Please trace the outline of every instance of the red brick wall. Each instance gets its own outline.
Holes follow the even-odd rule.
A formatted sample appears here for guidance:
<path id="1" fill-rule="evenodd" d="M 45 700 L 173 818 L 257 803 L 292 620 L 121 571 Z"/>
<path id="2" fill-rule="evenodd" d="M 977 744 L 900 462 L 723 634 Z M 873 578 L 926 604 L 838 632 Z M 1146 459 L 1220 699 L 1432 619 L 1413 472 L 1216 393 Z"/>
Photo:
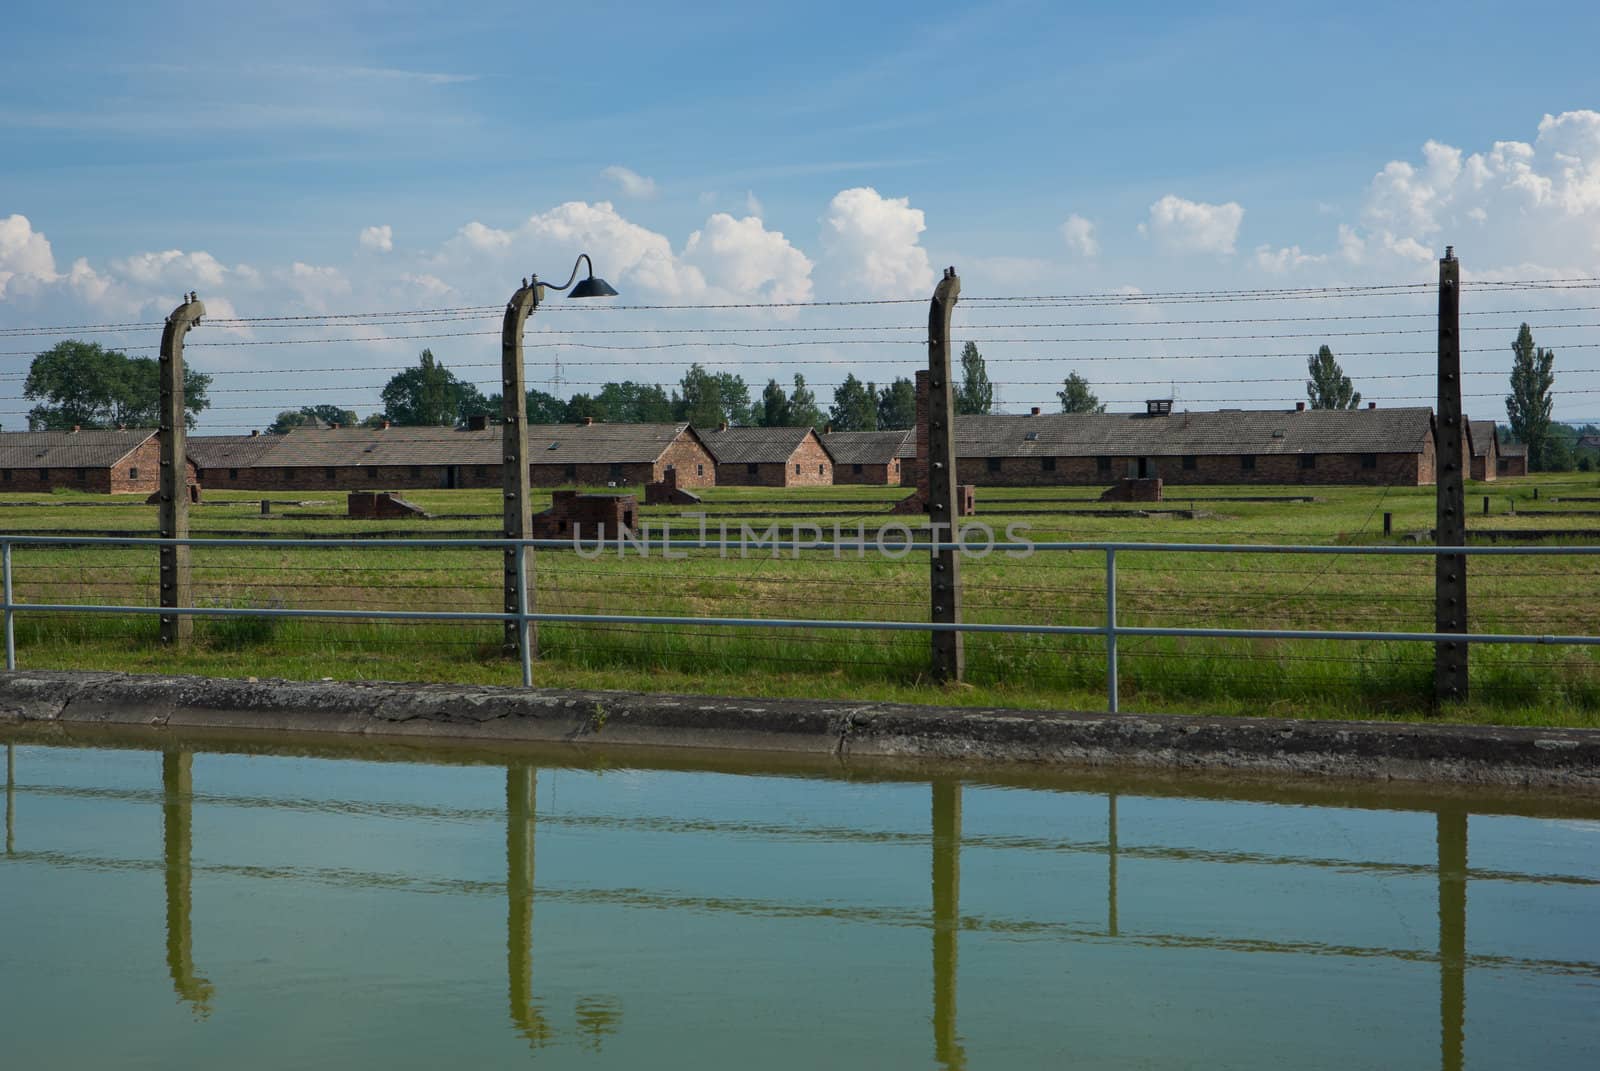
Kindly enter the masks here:
<path id="1" fill-rule="evenodd" d="M 335 466 L 330 476 L 323 466 L 274 466 L 204 469 L 200 481 L 211 490 L 286 491 L 345 491 L 443 488 L 447 486 L 448 465 L 425 465 L 416 467 L 408 466 Z M 458 465 L 456 486 L 463 488 L 496 488 L 501 486 L 501 471 L 498 465 Z M 230 471 L 236 471 L 238 476 L 230 476 Z"/>
<path id="2" fill-rule="evenodd" d="M 12 476 L 8 482 L 0 478 L 0 490 L 22 492 L 48 492 L 58 488 L 100 494 L 151 494 L 159 489 L 160 457 L 159 443 L 152 438 L 111 467 L 55 467 L 11 470 Z M 192 463 L 186 463 L 186 478 L 189 485 L 197 483 L 196 470 Z"/>
<path id="3" fill-rule="evenodd" d="M 897 486 L 901 483 L 900 459 L 895 458 L 888 464 L 878 464 L 862 463 L 860 473 L 854 472 L 854 466 L 850 463 L 837 463 L 834 467 L 834 484 L 841 484 Z"/>
<path id="4" fill-rule="evenodd" d="M 546 464 L 537 462 L 530 465 L 530 478 L 533 485 L 543 487 L 572 485 L 590 487 L 605 487 L 614 482 L 617 486 L 644 485 L 657 479 L 656 467 L 649 462 L 631 463 L 614 466 L 607 464 Z"/>
<path id="5" fill-rule="evenodd" d="M 786 474 L 788 486 L 831 486 L 834 481 L 834 465 L 830 456 L 814 432 L 808 434 L 790 456 Z"/>
<path id="6" fill-rule="evenodd" d="M 747 463 L 730 463 L 724 462 L 715 465 L 716 482 L 717 486 L 752 486 L 781 487 L 788 486 L 787 474 L 792 471 L 790 465 L 779 463 L 760 463 L 755 466 L 756 471 L 751 473 Z"/>
<path id="7" fill-rule="evenodd" d="M 680 488 L 710 487 L 715 486 L 717 477 L 716 465 L 709 452 L 698 439 L 686 431 L 670 444 L 654 467 L 652 480 L 661 480 L 668 466 L 674 467 L 677 474 L 677 483 Z"/>

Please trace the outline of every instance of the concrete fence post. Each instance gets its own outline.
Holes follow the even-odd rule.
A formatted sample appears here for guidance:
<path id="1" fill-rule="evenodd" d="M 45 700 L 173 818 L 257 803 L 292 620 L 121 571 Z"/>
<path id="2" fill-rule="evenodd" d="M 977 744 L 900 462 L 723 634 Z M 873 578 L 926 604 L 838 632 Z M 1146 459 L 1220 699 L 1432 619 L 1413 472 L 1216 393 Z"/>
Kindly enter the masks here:
<path id="1" fill-rule="evenodd" d="M 954 434 L 955 398 L 950 349 L 950 319 L 960 291 L 960 280 L 953 267 L 947 268 L 931 299 L 928 323 L 928 505 L 930 542 L 948 545 L 930 552 L 930 593 L 931 619 L 934 623 L 957 624 L 961 621 L 960 553 L 953 545 L 959 537 L 959 524 L 957 455 Z M 961 681 L 964 675 L 964 636 L 959 630 L 932 631 L 932 677 L 939 682 Z"/>
<path id="2" fill-rule="evenodd" d="M 185 540 L 189 534 L 189 491 L 186 476 L 186 435 L 183 348 L 185 335 L 206 315 L 204 306 L 192 291 L 185 302 L 176 308 L 166 320 L 161 343 L 159 365 L 159 517 L 160 537 L 167 540 Z M 164 544 L 159 548 L 159 604 L 162 609 L 179 609 L 191 606 L 190 548 L 186 545 Z M 160 615 L 160 641 L 167 645 L 182 645 L 191 637 L 194 623 L 190 614 Z"/>
<path id="3" fill-rule="evenodd" d="M 508 540 L 529 540 L 532 530 L 531 487 L 526 420 L 526 382 L 522 337 L 526 320 L 537 309 L 543 287 L 536 278 L 524 282 L 507 303 L 502 326 L 502 415 L 504 526 L 503 537 Z M 507 654 L 515 653 L 526 663 L 537 655 L 537 626 L 523 618 L 535 605 L 535 568 L 531 546 L 508 547 L 504 553 L 504 611 L 520 618 L 506 621 L 503 646 Z"/>
<path id="4" fill-rule="evenodd" d="M 1466 541 L 1459 321 L 1460 301 L 1460 264 L 1449 246 L 1439 264 L 1437 406 L 1436 546 L 1463 546 Z M 1436 633 L 1465 633 L 1467 628 L 1467 556 L 1462 554 L 1436 554 Z M 1435 645 L 1435 704 L 1465 700 L 1468 695 L 1468 643 L 1442 640 Z"/>

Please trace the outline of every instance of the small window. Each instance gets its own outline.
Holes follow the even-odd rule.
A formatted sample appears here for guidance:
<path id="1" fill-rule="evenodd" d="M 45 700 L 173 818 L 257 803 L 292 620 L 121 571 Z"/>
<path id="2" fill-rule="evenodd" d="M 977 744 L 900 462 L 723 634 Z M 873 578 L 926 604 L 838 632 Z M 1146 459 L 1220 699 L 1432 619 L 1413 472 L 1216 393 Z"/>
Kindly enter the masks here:
<path id="1" fill-rule="evenodd" d="M 864 466 L 860 463 L 852 463 L 852 473 L 855 475 L 862 475 L 864 471 Z"/>
<path id="2" fill-rule="evenodd" d="M 488 474 L 487 466 L 475 466 L 475 476 L 480 477 L 486 477 Z"/>
<path id="3" fill-rule="evenodd" d="M 238 468 L 228 468 L 228 480 L 238 480 Z"/>
<path id="4" fill-rule="evenodd" d="M 10 469 L 5 469 L 0 474 L 0 478 L 7 482 L 11 481 L 13 478 L 13 471 Z"/>
<path id="5" fill-rule="evenodd" d="M 335 467 L 329 466 L 324 468 L 325 479 L 332 480 L 336 478 L 336 471 Z"/>
<path id="6" fill-rule="evenodd" d="M 286 479 L 292 479 L 295 475 L 295 471 L 293 468 L 285 467 L 282 471 L 283 477 Z"/>
<path id="7" fill-rule="evenodd" d="M 624 479 L 623 468 L 620 463 L 612 463 L 609 467 L 609 480 L 613 482 L 620 482 Z"/>
<path id="8" fill-rule="evenodd" d="M 1378 459 L 1377 454 L 1373 453 L 1362 454 L 1361 461 L 1361 468 L 1370 470 L 1378 468 Z"/>
<path id="9" fill-rule="evenodd" d="M 49 469 L 46 468 L 38 470 L 38 477 L 40 482 L 47 482 L 49 477 Z"/>
<path id="10" fill-rule="evenodd" d="M 1002 468 L 1002 459 L 998 457 L 988 457 L 986 463 L 987 472 L 995 473 L 1000 472 Z"/>
<path id="11" fill-rule="evenodd" d="M 1039 437 L 1039 433 L 1036 431 L 1027 431 L 1025 434 L 1025 441 L 1037 441 Z"/>
<path id="12" fill-rule="evenodd" d="M 420 466 L 413 466 L 409 466 L 409 476 L 412 478 L 419 478 L 421 475 L 421 471 Z"/>
<path id="13" fill-rule="evenodd" d="M 545 448 L 548 450 L 557 450 L 559 447 L 559 441 L 553 441 Z"/>
<path id="14" fill-rule="evenodd" d="M 1040 459 L 1042 471 L 1056 471 L 1056 458 L 1053 456 L 1045 456 Z"/>
<path id="15" fill-rule="evenodd" d="M 137 467 L 130 467 L 128 478 L 131 480 L 137 480 L 139 477 L 139 471 Z"/>
<path id="16" fill-rule="evenodd" d="M 704 464 L 697 464 L 697 475 L 702 476 L 704 475 Z"/>
<path id="17" fill-rule="evenodd" d="M 563 469 L 563 479 L 570 482 L 575 482 L 576 478 L 576 464 L 566 464 Z"/>
<path id="18" fill-rule="evenodd" d="M 759 466 L 755 463 L 747 463 L 747 475 L 757 475 L 759 472 Z"/>
<path id="19" fill-rule="evenodd" d="M 1193 455 L 1183 455 L 1181 463 L 1181 468 L 1186 471 L 1193 471 L 1197 469 L 1197 456 Z"/>
<path id="20" fill-rule="evenodd" d="M 825 475 L 825 463 L 818 463 L 818 475 Z"/>
<path id="21" fill-rule="evenodd" d="M 794 467 L 796 476 L 801 474 L 801 465 L 797 462 Z"/>
<path id="22" fill-rule="evenodd" d="M 1107 473 L 1111 471 L 1112 467 L 1112 459 L 1108 456 L 1098 456 L 1096 459 L 1096 468 L 1098 473 Z"/>
<path id="23" fill-rule="evenodd" d="M 79 467 L 76 471 L 76 478 L 79 480 L 83 480 L 87 479 L 87 469 Z"/>
<path id="24" fill-rule="evenodd" d="M 1306 470 L 1316 469 L 1316 454 L 1300 454 L 1298 460 L 1299 468 Z"/>
<path id="25" fill-rule="evenodd" d="M 1240 467 L 1242 471 L 1253 471 L 1256 467 L 1256 457 L 1253 455 L 1240 455 Z"/>

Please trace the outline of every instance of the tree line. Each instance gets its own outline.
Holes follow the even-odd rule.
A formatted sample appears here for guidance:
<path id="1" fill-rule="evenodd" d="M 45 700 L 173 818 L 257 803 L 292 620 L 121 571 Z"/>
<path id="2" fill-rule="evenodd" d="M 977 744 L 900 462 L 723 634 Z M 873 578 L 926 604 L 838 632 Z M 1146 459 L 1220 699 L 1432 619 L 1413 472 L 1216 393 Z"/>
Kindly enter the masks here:
<path id="1" fill-rule="evenodd" d="M 689 422 L 698 426 L 803 426 L 840 431 L 897 430 L 912 427 L 917 416 L 913 379 L 897 376 L 883 387 L 850 373 L 833 391 L 832 404 L 825 409 L 800 373 L 786 385 L 772 377 L 757 396 L 738 373 L 709 370 L 695 362 L 671 390 L 660 384 L 622 380 L 563 399 L 538 388 L 526 392 L 527 419 L 531 423 L 578 423 L 585 419 L 616 423 Z M 37 403 L 28 413 L 29 428 L 148 426 L 159 423 L 159 366 L 155 358 L 133 358 L 99 344 L 68 339 L 34 357 L 24 385 L 24 396 Z M 415 365 L 394 374 L 381 391 L 382 409 L 363 418 L 341 405 L 316 404 L 279 412 L 267 430 L 273 434 L 308 425 L 376 426 L 386 422 L 404 426 L 450 426 L 501 413 L 501 398 L 457 377 L 426 348 Z M 1600 428 L 1553 422 L 1554 351 L 1536 345 L 1529 324 L 1523 323 L 1513 344 L 1509 394 L 1505 397 L 1509 440 L 1527 445 L 1530 468 L 1545 472 L 1600 466 Z M 1308 359 L 1306 388 L 1310 409 L 1356 409 L 1362 396 L 1326 344 Z M 996 412 L 997 394 L 977 344 L 963 344 L 955 400 L 959 414 L 978 415 Z M 1063 413 L 1104 413 L 1088 380 L 1072 372 L 1056 393 Z M 208 406 L 211 377 L 185 368 L 185 409 L 189 428 Z"/>

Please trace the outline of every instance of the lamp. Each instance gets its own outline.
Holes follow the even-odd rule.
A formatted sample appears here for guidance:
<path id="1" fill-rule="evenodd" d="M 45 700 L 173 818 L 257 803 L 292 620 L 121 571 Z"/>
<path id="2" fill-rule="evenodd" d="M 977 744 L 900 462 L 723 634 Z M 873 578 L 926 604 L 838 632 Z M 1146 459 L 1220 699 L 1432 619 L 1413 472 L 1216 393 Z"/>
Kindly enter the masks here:
<path id="1" fill-rule="evenodd" d="M 566 290 L 568 298 L 584 298 L 617 296 L 618 292 L 606 281 L 594 275 L 592 261 L 587 253 L 579 254 L 567 283 L 562 285 L 544 284 L 555 290 Z M 574 285 L 579 265 L 588 263 L 589 271 L 588 277 Z M 532 281 L 537 285 L 538 281 L 535 275 Z"/>

